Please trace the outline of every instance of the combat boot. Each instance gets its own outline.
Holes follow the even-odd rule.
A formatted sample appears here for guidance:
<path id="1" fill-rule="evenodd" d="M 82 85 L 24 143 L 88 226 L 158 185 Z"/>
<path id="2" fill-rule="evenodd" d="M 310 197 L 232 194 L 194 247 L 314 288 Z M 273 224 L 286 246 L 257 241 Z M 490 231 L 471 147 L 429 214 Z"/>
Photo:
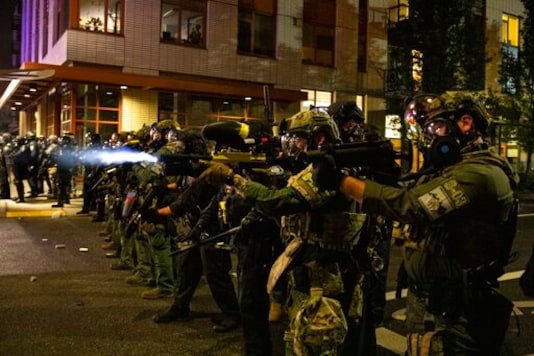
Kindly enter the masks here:
<path id="1" fill-rule="evenodd" d="M 126 278 L 126 283 L 131 285 L 144 286 L 153 286 L 155 285 L 153 280 L 139 276 L 138 274 L 135 274 L 131 276 Z"/>
<path id="2" fill-rule="evenodd" d="M 111 263 L 111 270 L 133 270 L 133 267 L 125 263 L 118 261 L 119 262 L 115 262 Z"/>
<path id="3" fill-rule="evenodd" d="M 111 241 L 111 242 L 106 243 L 102 245 L 101 244 L 101 248 L 104 250 L 111 251 L 116 251 L 118 249 L 119 245 L 115 242 Z"/>
<path id="4" fill-rule="evenodd" d="M 188 310 L 184 310 L 179 308 L 174 302 L 168 309 L 158 312 L 153 318 L 154 323 L 169 323 L 175 321 L 186 321 L 190 319 L 189 312 Z"/>
<path id="5" fill-rule="evenodd" d="M 173 295 L 172 291 L 164 291 L 159 288 L 156 287 L 145 291 L 141 293 L 141 298 L 146 299 L 152 300 L 170 297 L 174 296 Z"/>

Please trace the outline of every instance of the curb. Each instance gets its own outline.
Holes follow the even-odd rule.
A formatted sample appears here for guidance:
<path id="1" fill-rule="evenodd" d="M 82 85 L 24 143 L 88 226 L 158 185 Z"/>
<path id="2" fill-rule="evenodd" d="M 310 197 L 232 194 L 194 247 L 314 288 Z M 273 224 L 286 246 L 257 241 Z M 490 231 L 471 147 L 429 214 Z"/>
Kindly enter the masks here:
<path id="1" fill-rule="evenodd" d="M 83 203 L 83 198 L 71 198 L 71 204 L 66 205 L 62 208 L 53 208 L 51 207 L 56 201 L 40 197 L 35 199 L 29 199 L 23 203 L 17 203 L 12 200 L 6 199 L 0 200 L 0 218 L 22 218 L 43 217 L 58 218 L 68 216 L 76 216 L 76 212 L 80 210 Z"/>

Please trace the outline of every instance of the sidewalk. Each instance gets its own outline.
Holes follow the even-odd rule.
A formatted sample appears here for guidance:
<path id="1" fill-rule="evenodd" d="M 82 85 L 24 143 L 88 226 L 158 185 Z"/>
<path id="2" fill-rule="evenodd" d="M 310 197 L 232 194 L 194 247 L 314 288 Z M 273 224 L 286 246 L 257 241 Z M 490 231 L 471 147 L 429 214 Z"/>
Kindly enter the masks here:
<path id="1" fill-rule="evenodd" d="M 50 200 L 46 196 L 42 196 L 35 198 L 27 198 L 25 203 L 16 203 L 15 201 L 8 199 L 0 199 L 0 218 L 11 218 L 34 217 L 48 217 L 57 218 L 65 216 L 71 216 L 76 215 L 76 212 L 81 210 L 83 198 L 71 198 L 70 200 L 71 204 L 65 204 L 63 208 L 52 208 L 53 203 L 54 204 L 58 202 L 55 200 Z"/>

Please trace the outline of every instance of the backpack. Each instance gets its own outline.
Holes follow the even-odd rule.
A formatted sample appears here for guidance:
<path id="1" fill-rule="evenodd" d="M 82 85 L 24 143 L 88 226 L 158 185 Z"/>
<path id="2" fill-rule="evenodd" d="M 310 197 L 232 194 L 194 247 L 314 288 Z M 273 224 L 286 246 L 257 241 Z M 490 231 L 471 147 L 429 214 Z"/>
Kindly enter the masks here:
<path id="1" fill-rule="evenodd" d="M 506 220 L 501 225 L 499 229 L 503 238 L 503 242 L 500 255 L 498 256 L 497 263 L 497 273 L 499 278 L 504 272 L 504 267 L 518 258 L 518 253 L 513 253 L 512 249 L 517 230 L 517 224 L 519 204 L 519 200 L 515 191 L 514 193 L 514 199 Z"/>
<path id="2" fill-rule="evenodd" d="M 524 272 L 519 279 L 519 283 L 522 290 L 525 296 L 529 297 L 534 298 L 534 243 L 533 245 L 532 252 L 530 257 L 526 265 Z"/>
<path id="3" fill-rule="evenodd" d="M 325 355 L 336 355 L 347 334 L 348 325 L 340 304 L 337 300 L 322 296 L 322 288 L 312 288 L 311 296 L 298 311 L 294 320 L 294 329 L 293 350 L 295 355 L 300 356 Z"/>

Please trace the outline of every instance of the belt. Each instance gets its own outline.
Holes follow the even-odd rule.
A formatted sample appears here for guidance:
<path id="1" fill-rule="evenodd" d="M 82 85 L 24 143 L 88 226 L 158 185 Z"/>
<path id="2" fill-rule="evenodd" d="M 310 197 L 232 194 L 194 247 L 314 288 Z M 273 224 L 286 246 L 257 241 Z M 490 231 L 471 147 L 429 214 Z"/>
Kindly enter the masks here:
<path id="1" fill-rule="evenodd" d="M 320 239 L 316 233 L 309 233 L 306 239 L 305 238 L 305 243 L 312 245 L 315 245 L 321 248 L 326 250 L 337 251 L 341 251 L 350 252 L 352 249 L 352 245 L 350 242 L 344 241 L 335 242 L 331 241 L 325 241 L 322 239 Z"/>

